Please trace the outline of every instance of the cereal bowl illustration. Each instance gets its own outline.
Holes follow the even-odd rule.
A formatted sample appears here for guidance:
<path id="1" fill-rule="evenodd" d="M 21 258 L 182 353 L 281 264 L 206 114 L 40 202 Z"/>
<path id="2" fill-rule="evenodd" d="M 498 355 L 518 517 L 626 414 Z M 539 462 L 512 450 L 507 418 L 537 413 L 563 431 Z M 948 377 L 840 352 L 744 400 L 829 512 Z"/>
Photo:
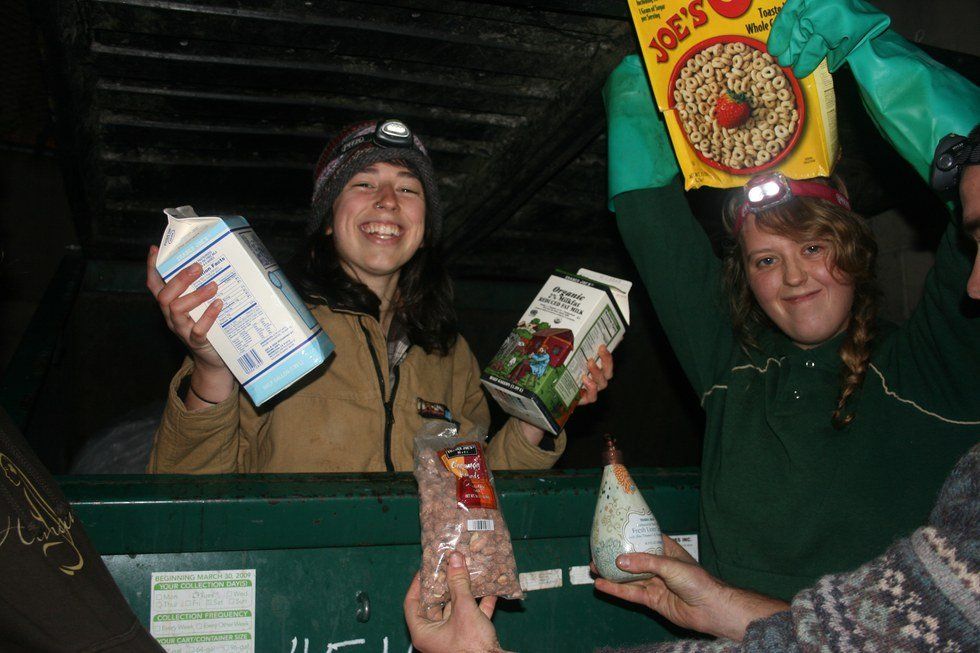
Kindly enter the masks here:
<path id="1" fill-rule="evenodd" d="M 697 157 L 710 166 L 736 175 L 750 175 L 775 166 L 791 152 L 802 132 L 805 118 L 805 105 L 799 83 L 789 68 L 780 67 L 762 42 L 746 37 L 728 35 L 709 39 L 693 47 L 677 63 L 671 76 L 669 90 L 678 123 Z"/>

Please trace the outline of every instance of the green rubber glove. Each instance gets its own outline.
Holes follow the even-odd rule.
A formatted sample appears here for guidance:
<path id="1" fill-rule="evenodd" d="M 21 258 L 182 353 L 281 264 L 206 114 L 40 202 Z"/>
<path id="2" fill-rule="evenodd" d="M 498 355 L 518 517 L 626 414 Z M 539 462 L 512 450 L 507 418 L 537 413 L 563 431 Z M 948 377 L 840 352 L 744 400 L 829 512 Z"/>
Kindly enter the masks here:
<path id="1" fill-rule="evenodd" d="M 768 52 L 779 60 L 780 65 L 791 67 L 798 78 L 802 78 L 813 72 L 825 57 L 831 72 L 836 71 L 852 52 L 887 29 L 890 23 L 890 18 L 863 0 L 788 0 L 774 22 L 767 43 Z"/>
<path id="2" fill-rule="evenodd" d="M 608 194 L 609 210 L 614 211 L 612 198 L 625 191 L 667 186 L 679 171 L 665 126 L 658 113 L 642 63 L 636 54 L 624 58 L 610 75 L 602 91 L 607 117 L 608 139 Z"/>
<path id="3" fill-rule="evenodd" d="M 788 0 L 774 23 L 767 45 L 770 53 L 784 66 L 791 66 L 798 78 L 808 75 L 826 55 L 830 71 L 836 71 L 846 60 L 856 80 L 864 105 L 881 133 L 914 168 L 928 182 L 935 149 L 942 137 L 951 132 L 966 135 L 980 120 L 980 89 L 960 75 L 939 64 L 893 31 L 887 29 L 890 19 L 862 0 Z"/>
<path id="4" fill-rule="evenodd" d="M 852 52 L 847 61 L 856 80 L 866 109 L 885 138 L 915 169 L 928 183 L 935 150 L 940 140 L 949 133 L 967 135 L 980 121 L 980 88 L 957 73 L 940 64 L 893 31 L 889 30 Z"/>

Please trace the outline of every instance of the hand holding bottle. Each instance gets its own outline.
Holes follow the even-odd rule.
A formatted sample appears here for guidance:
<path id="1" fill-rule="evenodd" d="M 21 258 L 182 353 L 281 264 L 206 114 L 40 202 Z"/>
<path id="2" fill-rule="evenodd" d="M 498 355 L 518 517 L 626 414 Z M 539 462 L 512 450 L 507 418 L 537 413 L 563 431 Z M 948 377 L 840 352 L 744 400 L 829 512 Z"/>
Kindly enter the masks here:
<path id="1" fill-rule="evenodd" d="M 753 621 L 789 609 L 786 603 L 752 592 L 729 586 L 705 571 L 682 547 L 667 536 L 663 536 L 664 556 L 643 553 L 625 554 L 618 557 L 617 566 L 627 572 L 652 574 L 651 578 L 625 583 L 616 583 L 597 577 L 595 584 L 596 590 L 633 603 L 641 604 L 662 615 L 678 626 L 737 641 L 742 639 L 748 625 Z"/>

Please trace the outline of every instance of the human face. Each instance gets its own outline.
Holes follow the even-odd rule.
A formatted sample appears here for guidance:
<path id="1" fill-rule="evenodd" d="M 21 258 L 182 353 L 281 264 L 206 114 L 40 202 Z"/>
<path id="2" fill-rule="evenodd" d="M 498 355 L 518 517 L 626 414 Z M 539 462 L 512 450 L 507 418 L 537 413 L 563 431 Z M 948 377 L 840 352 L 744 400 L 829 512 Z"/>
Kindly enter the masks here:
<path id="1" fill-rule="evenodd" d="M 750 214 L 746 220 L 743 232 L 743 258 L 750 288 L 763 311 L 794 343 L 803 348 L 810 348 L 822 344 L 847 328 L 854 298 L 854 287 L 841 271 L 834 267 L 829 243 L 823 240 L 799 241 L 764 230 L 756 224 L 755 216 Z"/>
<path id="2" fill-rule="evenodd" d="M 963 218 L 963 228 L 968 237 L 972 238 L 978 245 L 973 268 L 967 283 L 967 293 L 971 298 L 980 300 L 980 165 L 970 165 L 963 170 L 959 186 Z"/>
<path id="3" fill-rule="evenodd" d="M 332 234 L 341 263 L 348 274 L 368 286 L 381 298 L 389 298 L 402 268 L 414 255 L 421 245 L 424 236 L 426 203 L 422 183 L 407 167 L 385 162 L 368 166 L 351 177 L 334 201 L 332 223 L 326 230 L 326 234 Z"/>

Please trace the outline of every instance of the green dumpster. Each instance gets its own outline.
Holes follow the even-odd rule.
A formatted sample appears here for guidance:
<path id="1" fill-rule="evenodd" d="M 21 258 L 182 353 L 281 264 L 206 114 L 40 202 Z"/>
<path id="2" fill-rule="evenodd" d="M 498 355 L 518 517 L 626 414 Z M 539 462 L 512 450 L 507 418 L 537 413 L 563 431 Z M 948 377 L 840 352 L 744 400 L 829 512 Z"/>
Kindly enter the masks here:
<path id="1" fill-rule="evenodd" d="M 402 613 L 402 599 L 420 560 L 418 508 L 415 480 L 408 474 L 365 475 L 143 476 L 72 476 L 59 479 L 105 562 L 141 621 L 149 627 L 153 601 L 154 631 L 165 645 L 188 641 L 234 641 L 253 638 L 255 652 L 408 651 L 410 644 Z M 588 538 L 600 475 L 598 470 L 499 473 L 497 480 L 504 512 L 513 537 L 518 570 L 531 588 L 524 601 L 500 601 L 495 621 L 503 646 L 517 651 L 587 651 L 602 645 L 621 645 L 670 639 L 680 634 L 646 611 L 596 594 L 583 567 L 589 563 Z M 632 469 L 635 480 L 668 534 L 683 535 L 696 545 L 698 492 L 697 469 Z M 204 622 L 217 627 L 194 640 L 179 638 Z M 184 598 L 174 603 L 178 588 Z"/>

